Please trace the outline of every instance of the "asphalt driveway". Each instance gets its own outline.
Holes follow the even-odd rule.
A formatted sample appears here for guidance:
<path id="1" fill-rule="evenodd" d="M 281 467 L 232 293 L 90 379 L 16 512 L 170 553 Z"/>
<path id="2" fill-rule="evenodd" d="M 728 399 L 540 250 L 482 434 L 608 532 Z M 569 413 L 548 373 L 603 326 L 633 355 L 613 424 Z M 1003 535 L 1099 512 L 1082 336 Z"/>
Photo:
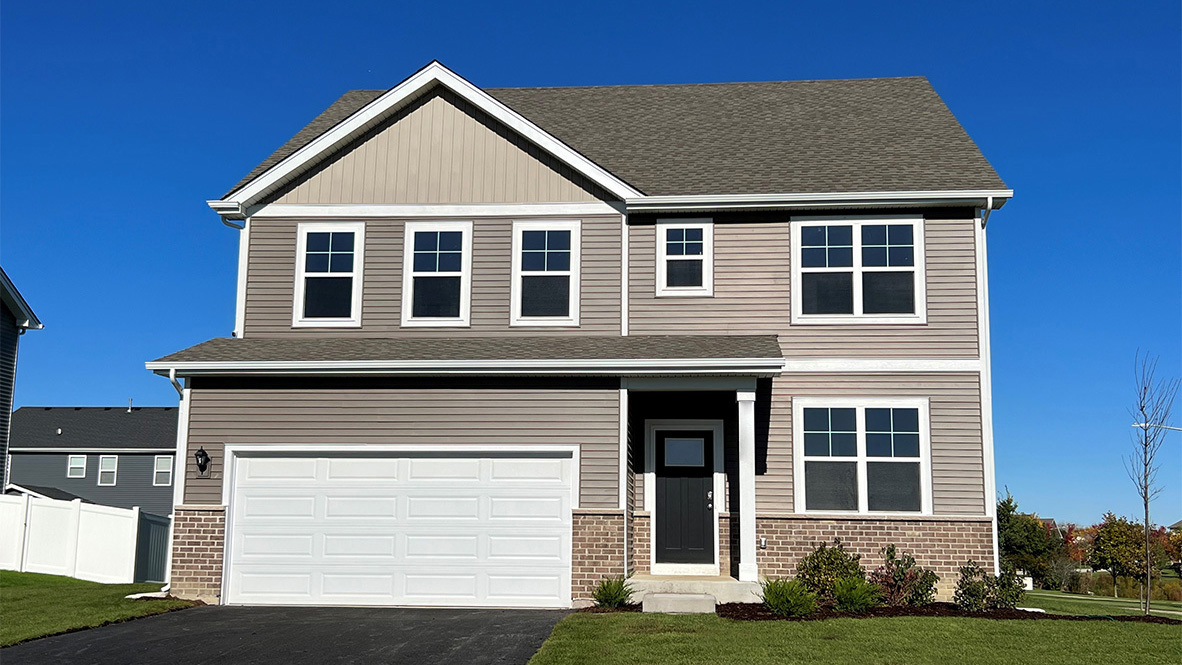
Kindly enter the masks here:
<path id="1" fill-rule="evenodd" d="M 187 665 L 201 663 L 254 663 L 272 665 L 312 663 L 503 664 L 524 664 L 537 650 L 566 612 L 541 610 L 460 610 L 446 609 L 224 607 L 212 606 L 189 609 L 38 640 L 0 650 L 0 660 L 6 665 L 33 663 L 142 663 Z"/>

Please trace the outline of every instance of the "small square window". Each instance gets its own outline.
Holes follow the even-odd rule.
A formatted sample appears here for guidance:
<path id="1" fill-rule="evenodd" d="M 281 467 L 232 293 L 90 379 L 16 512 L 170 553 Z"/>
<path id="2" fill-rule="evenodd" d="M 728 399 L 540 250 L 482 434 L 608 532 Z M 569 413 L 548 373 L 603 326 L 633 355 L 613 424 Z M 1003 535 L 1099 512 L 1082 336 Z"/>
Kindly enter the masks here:
<path id="1" fill-rule="evenodd" d="M 713 252 L 712 248 L 713 234 L 713 223 L 709 220 L 662 220 L 657 223 L 657 296 L 711 296 L 713 291 Z"/>
<path id="2" fill-rule="evenodd" d="M 153 478 L 153 486 L 166 486 L 171 485 L 173 464 L 173 456 L 163 455 L 159 455 L 155 457 Z"/>
<path id="3" fill-rule="evenodd" d="M 110 455 L 112 456 L 102 455 L 100 459 L 98 475 L 98 486 L 113 486 L 117 484 L 118 456 Z"/>
<path id="4" fill-rule="evenodd" d="M 84 478 L 86 474 L 87 459 L 87 455 L 68 455 L 68 461 L 67 478 Z"/>

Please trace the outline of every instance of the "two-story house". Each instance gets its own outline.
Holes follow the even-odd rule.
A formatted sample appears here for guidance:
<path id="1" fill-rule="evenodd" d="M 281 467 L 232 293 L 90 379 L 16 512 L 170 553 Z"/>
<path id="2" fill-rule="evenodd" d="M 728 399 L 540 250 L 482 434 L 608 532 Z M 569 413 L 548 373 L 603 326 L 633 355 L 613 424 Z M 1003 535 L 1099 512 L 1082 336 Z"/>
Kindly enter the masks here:
<path id="1" fill-rule="evenodd" d="M 235 337 L 215 339 L 148 363 L 181 393 L 172 593 L 226 603 L 565 607 L 585 600 L 603 576 L 630 574 L 645 588 L 690 576 L 748 589 L 760 578 L 790 575 L 801 555 L 836 536 L 873 566 L 883 545 L 896 544 L 939 573 L 945 595 L 966 559 L 996 566 L 985 222 L 1012 194 L 924 78 L 482 90 L 436 62 L 388 90 L 348 92 L 220 198 L 208 203 L 240 237 Z"/>

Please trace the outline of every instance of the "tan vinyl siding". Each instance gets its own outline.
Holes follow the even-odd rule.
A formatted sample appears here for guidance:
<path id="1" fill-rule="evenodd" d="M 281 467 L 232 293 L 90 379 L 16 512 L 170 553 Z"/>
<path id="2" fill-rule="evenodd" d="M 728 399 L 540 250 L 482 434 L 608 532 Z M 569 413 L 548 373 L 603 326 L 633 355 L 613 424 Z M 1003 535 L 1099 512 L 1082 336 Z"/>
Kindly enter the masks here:
<path id="1" fill-rule="evenodd" d="M 385 123 L 342 149 L 339 153 L 277 194 L 269 202 L 292 204 L 403 204 L 590 202 L 598 200 L 597 188 L 566 166 L 507 129 L 448 90 L 427 95 Z"/>
<path id="2" fill-rule="evenodd" d="M 581 219 L 581 244 L 580 327 L 509 327 L 511 272 L 511 242 L 513 221 L 542 217 L 486 218 L 474 220 L 471 308 L 470 328 L 401 328 L 404 227 L 404 219 L 372 219 L 365 222 L 365 261 L 363 279 L 362 328 L 292 328 L 296 251 L 297 220 L 255 219 L 251 220 L 245 316 L 245 336 L 261 337 L 294 334 L 387 336 L 391 333 L 419 336 L 459 336 L 579 334 L 616 335 L 620 333 L 620 240 L 622 220 L 621 216 L 587 216 Z"/>
<path id="3" fill-rule="evenodd" d="M 762 512 L 790 512 L 793 508 L 791 396 L 866 397 L 926 397 L 930 399 L 933 510 L 938 515 L 983 515 L 985 508 L 984 474 L 980 384 L 978 373 L 888 374 L 827 374 L 795 373 L 776 378 L 773 383 L 771 432 L 767 462 L 768 474 L 757 477 L 757 507 Z"/>
<path id="4" fill-rule="evenodd" d="M 790 325 L 789 225 L 787 221 L 719 222 L 714 227 L 714 296 L 709 298 L 655 298 L 655 226 L 649 224 L 630 227 L 629 327 L 632 334 L 779 334 L 786 357 L 874 357 L 878 356 L 977 357 L 978 332 L 973 220 L 925 220 L 925 226 L 928 324 L 924 325 Z"/>
<path id="5" fill-rule="evenodd" d="M 252 389 L 195 389 L 191 392 L 188 460 L 200 446 L 213 457 L 210 479 L 197 479 L 195 464 L 186 464 L 185 504 L 222 504 L 223 444 L 314 444 L 329 447 L 334 444 L 483 445 L 580 445 L 580 507 L 607 509 L 618 507 L 619 402 L 617 390 L 586 388 L 476 388 Z"/>

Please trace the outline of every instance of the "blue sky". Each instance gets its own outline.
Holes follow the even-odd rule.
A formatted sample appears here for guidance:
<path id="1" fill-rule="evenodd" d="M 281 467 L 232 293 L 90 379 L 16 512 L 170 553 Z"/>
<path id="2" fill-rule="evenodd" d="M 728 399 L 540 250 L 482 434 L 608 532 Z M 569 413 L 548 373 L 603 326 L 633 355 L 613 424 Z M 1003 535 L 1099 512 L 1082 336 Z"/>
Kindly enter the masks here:
<path id="1" fill-rule="evenodd" d="M 1181 28 L 1178 3 L 992 3 L 987 12 L 969 3 L 667 3 L 638 8 L 632 3 L 332 3 L 111 3 L 6 2 L 0 15 L 0 260 L 48 326 L 22 340 L 16 405 L 176 404 L 168 381 L 145 372 L 142 362 L 232 330 L 237 237 L 205 206 L 348 88 L 387 88 L 435 57 L 481 87 L 700 82 L 926 75 L 1017 195 L 989 224 L 998 486 L 1008 486 L 1025 509 L 1071 521 L 1095 522 L 1106 509 L 1136 515 L 1137 498 L 1120 465 L 1128 446 L 1133 357 L 1138 348 L 1161 355 L 1163 371 L 1182 374 Z M 1154 510 L 1166 524 L 1182 518 L 1182 434 L 1172 434 L 1164 448 L 1164 491 Z"/>

